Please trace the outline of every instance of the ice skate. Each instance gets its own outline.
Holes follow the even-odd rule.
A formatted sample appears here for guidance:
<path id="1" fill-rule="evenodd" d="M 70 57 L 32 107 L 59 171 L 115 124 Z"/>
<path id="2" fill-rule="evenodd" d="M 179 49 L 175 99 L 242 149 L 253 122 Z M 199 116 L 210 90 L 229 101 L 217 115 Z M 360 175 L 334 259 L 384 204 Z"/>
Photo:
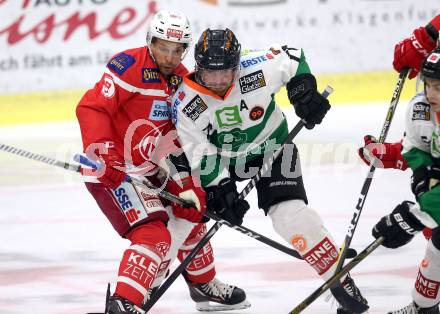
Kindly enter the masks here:
<path id="1" fill-rule="evenodd" d="M 350 275 L 347 275 L 343 282 L 338 286 L 330 289 L 334 297 L 340 305 L 337 310 L 337 314 L 358 314 L 366 312 L 369 308 L 367 300 L 363 297 L 354 282 Z"/>
<path id="2" fill-rule="evenodd" d="M 206 284 L 193 283 L 187 280 L 186 281 L 190 291 L 190 295 L 194 302 L 196 302 L 196 309 L 200 311 L 222 311 L 242 309 L 250 307 L 250 303 L 247 301 L 245 291 L 232 285 L 226 284 L 215 278 Z"/>
<path id="3" fill-rule="evenodd" d="M 146 312 L 131 302 L 118 296 L 114 295 L 109 298 L 106 305 L 106 309 L 105 314 L 145 314 Z"/>
<path id="4" fill-rule="evenodd" d="M 439 310 L 439 306 L 437 305 L 427 308 L 422 308 L 413 302 L 412 303 L 408 305 L 401 309 L 393 311 L 388 312 L 387 314 L 440 314 Z"/>

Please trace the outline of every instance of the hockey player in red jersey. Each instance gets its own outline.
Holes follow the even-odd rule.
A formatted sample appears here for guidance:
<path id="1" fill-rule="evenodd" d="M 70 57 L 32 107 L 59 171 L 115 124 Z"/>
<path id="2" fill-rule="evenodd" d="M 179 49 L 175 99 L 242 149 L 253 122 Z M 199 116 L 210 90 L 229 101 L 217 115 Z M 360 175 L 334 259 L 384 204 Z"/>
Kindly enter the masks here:
<path id="1" fill-rule="evenodd" d="M 104 167 L 98 172 L 86 177 L 86 187 L 119 235 L 131 241 L 131 246 L 122 254 L 115 293 L 106 304 L 106 314 L 143 313 L 142 304 L 147 301 L 152 289 L 160 284 L 175 256 L 182 260 L 206 232 L 206 225 L 200 222 L 206 207 L 204 191 L 192 176 L 186 157 L 179 149 L 175 131 L 170 118 L 169 99 L 180 82 L 182 76 L 188 72 L 181 62 L 190 45 L 192 34 L 188 20 L 183 14 L 161 10 L 151 20 L 147 36 L 147 46 L 126 50 L 111 58 L 100 81 L 82 97 L 76 111 L 81 130 L 84 150 L 88 157 L 101 162 Z M 184 277 L 188 284 L 191 296 L 199 310 L 224 310 L 245 308 L 250 306 L 242 289 L 223 283 L 216 279 L 212 247 L 209 242 L 186 269 Z M 176 204 L 170 204 L 145 187 L 124 182 L 127 173 L 134 176 L 140 176 L 180 197 L 194 202 L 195 208 L 184 208 Z M 218 302 L 213 307 L 209 301 Z"/>
<path id="2" fill-rule="evenodd" d="M 398 205 L 391 214 L 384 217 L 376 224 L 373 230 L 373 237 L 385 236 L 384 246 L 391 248 L 397 248 L 409 242 L 417 231 L 423 230 L 424 235 L 428 241 L 425 256 L 421 263 L 415 285 L 412 292 L 413 302 L 401 309 L 388 313 L 392 314 L 439 314 L 440 263 L 440 230 L 438 226 L 438 219 L 436 200 L 439 188 L 435 183 L 439 174 L 435 140 L 438 135 L 438 131 L 435 127 L 440 119 L 438 107 L 440 74 L 440 64 L 438 60 L 440 53 L 438 48 L 433 52 L 439 35 L 440 23 L 440 15 L 436 15 L 425 27 L 416 28 L 411 37 L 398 43 L 395 48 L 393 65 L 396 71 L 400 71 L 405 68 L 410 68 L 409 78 L 414 78 L 421 70 L 421 78 L 424 83 L 424 93 L 417 94 L 411 101 L 407 113 L 406 134 L 404 140 L 394 143 L 379 143 L 370 135 L 364 136 L 365 146 L 359 149 L 359 154 L 363 161 L 369 165 L 373 164 L 377 167 L 386 168 L 392 168 L 404 170 L 410 167 L 413 172 L 411 187 L 416 197 L 417 203 L 405 201 Z M 434 229 L 425 227 L 430 224 Z M 433 223 L 432 218 L 437 221 Z"/>

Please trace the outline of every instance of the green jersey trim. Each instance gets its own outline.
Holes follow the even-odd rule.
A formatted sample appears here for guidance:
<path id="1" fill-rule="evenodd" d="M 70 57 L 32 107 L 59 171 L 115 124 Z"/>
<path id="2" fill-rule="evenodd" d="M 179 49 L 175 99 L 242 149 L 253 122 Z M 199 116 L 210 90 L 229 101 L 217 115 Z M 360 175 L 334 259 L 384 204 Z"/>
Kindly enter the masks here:
<path id="1" fill-rule="evenodd" d="M 408 162 L 408 164 L 412 170 L 414 170 L 422 166 L 426 166 L 433 165 L 433 161 L 431 155 L 419 149 L 415 148 L 414 148 L 410 150 L 410 151 L 403 154 L 404 159 Z"/>

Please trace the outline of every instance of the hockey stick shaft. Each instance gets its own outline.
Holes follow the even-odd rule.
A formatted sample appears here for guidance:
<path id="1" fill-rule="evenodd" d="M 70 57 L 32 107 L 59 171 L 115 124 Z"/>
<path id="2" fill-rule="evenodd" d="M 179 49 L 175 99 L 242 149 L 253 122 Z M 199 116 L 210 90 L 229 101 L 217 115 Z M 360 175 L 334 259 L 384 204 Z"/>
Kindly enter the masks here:
<path id="1" fill-rule="evenodd" d="M 255 239 L 280 251 L 298 259 L 303 259 L 301 255 L 296 251 L 248 228 L 244 226 L 234 225 L 227 221 L 222 219 L 218 216 L 211 212 L 205 210 L 204 216 L 229 227 L 245 235 Z M 153 186 L 146 180 L 141 182 L 137 180 L 136 182 L 143 184 L 147 186 L 147 188 L 153 189 L 158 195 L 164 198 L 180 205 L 190 207 L 195 205 L 193 203 L 183 199 L 164 190 L 160 189 L 160 190 Z M 96 169 L 102 166 L 102 165 L 80 154 L 74 155 L 74 160 L 78 162 L 83 165 Z M 352 258 L 358 254 L 355 250 L 349 250 L 348 257 Z M 134 178 L 127 176 L 127 181 L 134 180 Z"/>
<path id="2" fill-rule="evenodd" d="M 278 158 L 282 151 L 284 146 L 292 142 L 292 141 L 303 127 L 306 125 L 306 121 L 302 118 L 289 133 L 286 138 L 282 144 L 271 156 L 263 165 L 255 176 L 250 180 L 242 191 L 239 195 L 239 199 L 244 199 L 256 185 L 260 180 L 263 175 L 267 172 L 272 165 L 274 161 Z M 322 94 L 326 98 L 335 90 L 330 86 L 328 84 Z"/>
<path id="3" fill-rule="evenodd" d="M 158 289 L 151 297 L 149 301 L 143 306 L 143 310 L 147 312 L 149 311 L 165 292 L 179 276 L 185 269 L 190 263 L 192 260 L 198 253 L 214 235 L 218 231 L 222 224 L 220 222 L 216 222 L 208 231 L 205 235 L 185 258 L 180 264 L 170 275 Z"/>
<path id="4" fill-rule="evenodd" d="M 257 240 L 270 246 L 278 250 L 296 258 L 302 259 L 301 255 L 296 251 L 283 245 L 252 230 L 244 226 L 240 226 L 234 225 L 222 219 L 216 215 L 208 211 L 204 213 L 205 216 L 229 227 L 239 232 Z M 160 196 L 164 198 L 180 205 L 187 206 L 193 206 L 192 202 L 189 202 L 162 189 L 158 189 L 150 184 L 146 186 L 153 189 Z M 80 154 L 76 154 L 73 159 L 83 165 L 96 169 L 102 166 L 100 164 Z M 135 179 L 130 177 L 130 181 Z M 145 184 L 148 184 L 148 181 L 145 181 Z M 140 182 L 144 184 L 144 181 Z"/>
<path id="5" fill-rule="evenodd" d="M 10 146 L 5 144 L 0 144 L 0 151 L 4 151 L 33 160 L 59 167 L 69 170 L 77 172 L 80 172 L 81 168 L 80 166 L 76 165 L 74 165 L 64 162 L 42 155 L 36 153 L 32 153 L 28 151 Z"/>
<path id="6" fill-rule="evenodd" d="M 289 314 L 297 314 L 301 312 L 308 306 L 312 303 L 327 290 L 332 287 L 335 283 L 339 282 L 340 278 L 346 274 L 363 260 L 377 248 L 381 245 L 384 239 L 383 237 L 379 237 L 369 245 L 353 259 L 344 267 L 340 271 L 336 273 L 317 289 L 308 297 L 293 309 Z"/>
<path id="7" fill-rule="evenodd" d="M 350 224 L 348 228 L 347 233 L 340 251 L 338 263 L 336 268 L 336 272 L 342 269 L 347 253 L 348 248 L 349 248 L 361 214 L 369 189 L 371 185 L 374 173 L 376 168 L 372 165 L 363 184 Z M 405 80 L 408 73 L 409 69 L 405 69 L 400 72 L 393 94 L 387 114 L 380 134 L 379 141 L 382 144 L 385 140 L 387 135 L 396 109 Z"/>
<path id="8" fill-rule="evenodd" d="M 181 271 L 180 270 L 176 277 L 177 278 L 191 260 L 197 253 L 209 240 L 222 224 L 224 224 L 231 228 L 270 246 L 296 258 L 303 259 L 295 250 L 291 249 L 256 232 L 243 226 L 235 226 L 226 221 L 221 219 L 216 215 L 212 213 L 206 212 L 205 215 L 210 218 L 217 221 L 215 225 L 210 230 L 207 235 L 211 234 L 204 243 L 194 254 L 190 254 L 191 257 Z M 33 160 L 41 162 L 50 165 L 59 167 L 68 170 L 80 173 L 82 169 L 81 166 L 60 161 L 40 154 L 34 153 L 4 144 L 0 144 L 0 151 L 4 151 Z M 161 196 L 169 200 L 183 205 L 188 202 L 166 191 L 161 191 L 162 195 Z M 75 160 L 90 167 L 97 167 L 97 164 L 83 156 L 79 155 L 75 155 Z M 151 188 L 148 181 L 140 181 L 129 176 L 126 181 L 134 180 L 136 183 L 145 185 Z M 198 247 L 197 245 L 194 249 Z"/>

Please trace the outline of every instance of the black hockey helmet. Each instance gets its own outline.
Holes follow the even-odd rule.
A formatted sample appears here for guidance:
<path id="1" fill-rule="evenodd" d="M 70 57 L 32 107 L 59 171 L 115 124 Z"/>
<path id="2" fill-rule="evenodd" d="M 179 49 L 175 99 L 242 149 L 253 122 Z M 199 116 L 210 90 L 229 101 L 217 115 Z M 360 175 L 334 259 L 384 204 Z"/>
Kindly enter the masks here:
<path id="1" fill-rule="evenodd" d="M 422 65 L 421 69 L 421 73 L 424 78 L 436 79 L 440 79 L 440 46 L 433 50 L 423 62 Z"/>
<path id="2" fill-rule="evenodd" d="M 223 70 L 235 68 L 239 65 L 241 49 L 241 46 L 233 32 L 227 28 L 224 30 L 212 30 L 208 28 L 203 32 L 195 46 L 195 60 L 198 68 L 213 70 Z"/>

